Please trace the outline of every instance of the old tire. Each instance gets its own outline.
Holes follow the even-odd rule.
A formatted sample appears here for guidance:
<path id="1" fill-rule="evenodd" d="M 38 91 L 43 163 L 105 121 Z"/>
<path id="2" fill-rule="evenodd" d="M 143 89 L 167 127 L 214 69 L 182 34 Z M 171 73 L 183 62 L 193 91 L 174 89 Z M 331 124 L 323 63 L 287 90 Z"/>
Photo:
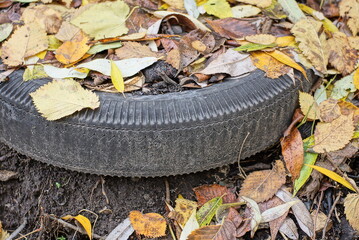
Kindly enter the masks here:
<path id="1" fill-rule="evenodd" d="M 259 69 L 242 78 L 226 80 L 222 83 L 202 89 L 152 96 L 134 96 L 128 95 L 125 99 L 121 94 L 97 93 L 100 97 L 101 105 L 96 111 L 85 110 L 58 121 L 48 121 L 41 117 L 35 109 L 29 94 L 50 80 L 46 79 L 22 82 L 23 70 L 18 70 L 10 76 L 10 80 L 0 84 L 0 140 L 21 153 L 40 161 L 67 169 L 89 173 L 118 176 L 127 176 L 146 177 L 176 175 L 206 170 L 235 162 L 242 146 L 241 158 L 245 158 L 265 149 L 277 141 L 289 123 L 297 102 L 299 89 L 307 90 L 311 83 L 303 79 L 300 74 L 295 75 L 302 80 L 295 83 L 287 76 L 276 79 L 267 79 Z"/>

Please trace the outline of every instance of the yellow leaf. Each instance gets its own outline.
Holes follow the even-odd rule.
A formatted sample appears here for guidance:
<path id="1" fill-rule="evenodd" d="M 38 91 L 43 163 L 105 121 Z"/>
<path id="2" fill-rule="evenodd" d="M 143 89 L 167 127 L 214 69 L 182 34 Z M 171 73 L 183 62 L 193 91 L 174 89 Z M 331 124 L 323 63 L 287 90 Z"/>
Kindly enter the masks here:
<path id="1" fill-rule="evenodd" d="M 115 87 L 119 92 L 123 93 L 125 88 L 124 83 L 124 79 L 123 79 L 121 71 L 115 63 L 111 60 L 111 78 L 112 82 Z"/>
<path id="2" fill-rule="evenodd" d="M 164 236 L 166 231 L 166 221 L 164 217 L 159 214 L 155 213 L 151 213 L 143 214 L 141 212 L 137 211 L 131 211 L 129 216 L 132 226 L 137 233 L 146 236 L 144 237 L 154 238 Z"/>
<path id="3" fill-rule="evenodd" d="M 271 56 L 281 62 L 295 69 L 296 69 L 302 73 L 307 80 L 308 78 L 306 74 L 306 71 L 298 64 L 291 58 L 285 54 L 277 50 L 270 52 L 264 52 L 267 54 Z"/>
<path id="4" fill-rule="evenodd" d="M 328 46 L 325 34 L 323 33 L 319 35 L 319 32 L 322 26 L 322 23 L 312 19 L 306 18 L 299 21 L 292 27 L 291 31 L 294 35 L 297 43 L 299 43 L 298 47 L 302 51 L 304 56 L 310 60 L 314 67 L 319 71 L 323 73 L 327 71 L 328 58 L 329 58 L 328 50 Z"/>
<path id="5" fill-rule="evenodd" d="M 208 0 L 203 6 L 205 10 L 208 14 L 213 15 L 219 18 L 224 18 L 233 17 L 232 9 L 231 8 L 229 4 L 226 0 Z"/>
<path id="6" fill-rule="evenodd" d="M 265 45 L 269 45 L 275 42 L 276 38 L 275 36 L 268 34 L 258 34 L 254 35 L 246 36 L 245 39 L 246 40 L 250 42 Z"/>
<path id="7" fill-rule="evenodd" d="M 81 85 L 77 82 L 71 79 L 64 79 L 62 80 L 54 80 L 43 86 L 38 89 L 30 94 L 33 99 L 36 108 L 41 114 L 44 117 L 48 120 L 56 120 L 69 115 L 73 114 L 74 112 L 82 110 L 83 108 L 87 108 L 96 109 L 100 105 L 99 101 L 99 97 L 94 93 L 88 90 L 83 89 Z"/>
<path id="8" fill-rule="evenodd" d="M 340 0 L 339 6 L 340 16 L 349 18 L 347 22 L 348 27 L 349 27 L 353 34 L 353 36 L 356 36 L 359 31 L 359 13 L 358 15 L 359 9 L 359 1 L 357 0 L 342 0 L 341 2 Z"/>
<path id="9" fill-rule="evenodd" d="M 263 8 L 269 7 L 272 4 L 272 0 L 236 0 L 239 2 L 245 3 L 258 6 L 258 7 Z"/>
<path id="10" fill-rule="evenodd" d="M 184 3 L 184 1 L 182 0 L 163 0 L 164 2 L 170 6 L 175 9 L 181 10 L 185 10 Z"/>
<path id="11" fill-rule="evenodd" d="M 282 63 L 264 52 L 259 51 L 255 51 L 250 53 L 254 65 L 258 68 L 264 71 L 265 71 L 267 77 L 272 78 L 277 78 L 289 72 L 291 68 L 288 66 Z"/>
<path id="12" fill-rule="evenodd" d="M 344 200 L 344 204 L 346 217 L 350 224 L 354 229 L 354 230 L 359 231 L 359 195 L 357 194 L 348 194 Z"/>
<path id="13" fill-rule="evenodd" d="M 357 90 L 358 88 L 359 90 L 359 69 L 358 67 L 355 71 L 354 75 L 353 76 L 353 82 Z"/>
<path id="14" fill-rule="evenodd" d="M 318 104 L 315 102 L 314 97 L 307 93 L 303 92 L 299 92 L 299 101 L 302 113 L 310 119 L 313 120 L 319 119 L 319 115 L 320 116 Z"/>
<path id="15" fill-rule="evenodd" d="M 61 218 L 64 220 L 74 219 L 78 221 L 85 230 L 90 240 L 92 239 L 92 226 L 90 220 L 86 217 L 82 215 L 78 214 L 80 215 L 75 216 L 67 215 Z"/>
<path id="16" fill-rule="evenodd" d="M 342 177 L 336 173 L 325 168 L 314 165 L 304 164 L 316 170 L 330 178 L 335 181 L 341 184 L 351 190 L 355 192 L 357 192 L 356 191 L 350 183 Z"/>
<path id="17" fill-rule="evenodd" d="M 64 64 L 69 64 L 74 62 L 82 58 L 90 48 L 91 47 L 87 45 L 88 40 L 89 40 L 87 36 L 81 31 L 70 41 L 67 41 L 62 44 L 56 51 L 56 59 L 60 62 Z"/>
<path id="18" fill-rule="evenodd" d="M 37 57 L 41 59 L 44 59 L 47 53 L 46 49 L 45 51 L 39 52 L 41 53 L 36 54 Z"/>
<path id="19" fill-rule="evenodd" d="M 176 200 L 176 204 L 175 209 L 174 211 L 170 212 L 169 217 L 177 221 L 181 226 L 183 228 L 192 214 L 197 208 L 198 206 L 197 202 L 185 199 L 184 198 L 179 196 Z"/>
<path id="20" fill-rule="evenodd" d="M 276 43 L 278 47 L 282 47 L 295 46 L 295 38 L 292 36 L 284 36 L 282 37 L 277 37 L 275 43 Z"/>
<path id="21" fill-rule="evenodd" d="M 338 150 L 344 147 L 352 138 L 354 133 L 353 114 L 353 113 L 347 115 L 342 115 L 331 122 L 327 123 L 325 122 L 321 122 L 317 124 L 314 135 L 315 141 L 315 145 L 313 146 L 313 150 L 318 153 L 322 153 L 334 151 Z"/>

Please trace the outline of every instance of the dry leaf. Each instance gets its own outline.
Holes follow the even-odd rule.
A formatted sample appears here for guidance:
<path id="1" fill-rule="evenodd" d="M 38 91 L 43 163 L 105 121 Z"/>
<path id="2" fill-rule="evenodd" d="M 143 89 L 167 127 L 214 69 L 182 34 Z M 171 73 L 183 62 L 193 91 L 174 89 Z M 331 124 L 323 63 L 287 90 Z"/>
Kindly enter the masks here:
<path id="1" fill-rule="evenodd" d="M 281 140 L 282 153 L 286 166 L 286 167 L 291 174 L 292 179 L 293 183 L 299 176 L 304 162 L 304 154 L 303 141 L 300 133 L 298 129 L 297 128 L 293 128 L 289 135 L 285 137 Z"/>
<path id="2" fill-rule="evenodd" d="M 260 69 L 264 71 L 266 76 L 273 79 L 279 78 L 281 76 L 286 74 L 290 71 L 290 67 L 282 63 L 264 52 L 260 51 L 256 51 L 249 53 L 251 54 L 251 58 L 255 66 Z"/>
<path id="3" fill-rule="evenodd" d="M 3 229 L 1 221 L 0 222 L 0 240 L 5 240 L 9 238 L 10 234 L 6 231 Z"/>
<path id="4" fill-rule="evenodd" d="M 359 68 L 357 68 L 354 73 L 353 78 L 353 84 L 355 85 L 356 89 L 359 89 Z"/>
<path id="5" fill-rule="evenodd" d="M 122 47 L 115 50 L 116 54 L 119 58 L 120 59 L 138 58 L 147 57 L 157 57 L 157 54 L 151 50 L 148 46 L 141 44 L 137 42 L 124 42 Z"/>
<path id="6" fill-rule="evenodd" d="M 347 22 L 348 27 L 349 27 L 353 34 L 353 36 L 356 36 L 359 31 L 359 13 L 358 15 L 359 9 L 359 0 L 341 0 L 339 4 L 340 15 L 343 17 L 347 16 L 349 19 Z"/>
<path id="7" fill-rule="evenodd" d="M 329 99 L 324 101 L 319 105 L 320 117 L 324 122 L 331 122 L 340 116 L 341 116 L 341 112 L 340 108 L 338 104 L 338 100 L 333 99 Z"/>
<path id="8" fill-rule="evenodd" d="M 246 36 L 245 39 L 246 40 L 253 43 L 265 45 L 269 45 L 275 42 L 276 41 L 276 37 L 272 35 L 268 34 L 258 34 L 254 35 Z"/>
<path id="9" fill-rule="evenodd" d="M 38 24 L 33 23 L 29 26 L 25 25 L 17 29 L 11 36 L 9 40 L 2 44 L 2 52 L 1 57 L 4 63 L 10 66 L 16 66 L 21 65 L 24 60 L 24 58 L 32 56 L 38 53 L 47 49 L 48 45 L 48 41 L 45 30 L 41 28 Z"/>
<path id="10" fill-rule="evenodd" d="M 238 5 L 233 7 L 232 6 L 232 11 L 233 17 L 238 18 L 243 18 L 255 16 L 261 12 L 261 9 L 253 6 L 251 5 Z"/>
<path id="11" fill-rule="evenodd" d="M 223 196 L 223 203 L 231 203 L 236 202 L 236 198 L 235 194 L 226 187 L 218 184 L 215 184 L 211 185 L 202 185 L 198 187 L 195 187 L 193 190 L 195 193 L 198 203 L 199 207 L 203 205 L 210 200 L 216 197 L 220 197 Z"/>
<path id="12" fill-rule="evenodd" d="M 223 225 L 215 225 L 205 226 L 195 230 L 189 235 L 187 239 L 190 240 L 205 240 L 209 239 L 214 240 L 235 240 L 236 230 L 235 226 L 232 224 L 228 224 L 224 223 Z"/>
<path id="13" fill-rule="evenodd" d="M 233 14 L 229 4 L 226 0 L 209 0 L 204 4 L 202 6 L 208 14 L 213 15 L 219 18 L 226 18 L 233 17 Z"/>
<path id="14" fill-rule="evenodd" d="M 73 216 L 69 215 L 65 215 L 67 216 L 62 217 L 62 219 L 67 220 L 71 219 L 75 219 L 85 230 L 90 240 L 92 239 L 92 226 L 90 220 L 86 217 L 82 215 Z"/>
<path id="15" fill-rule="evenodd" d="M 284 165 L 280 160 L 277 160 L 272 170 L 257 171 L 250 173 L 244 181 L 241 188 L 239 195 L 247 197 L 252 199 L 258 202 L 262 202 L 270 199 L 285 182 L 286 178 L 285 170 Z"/>
<path id="16" fill-rule="evenodd" d="M 141 212 L 137 211 L 131 211 L 129 215 L 130 220 L 133 227 L 137 233 L 146 236 L 144 237 L 154 238 L 158 237 L 165 236 L 166 228 L 166 221 L 164 217 L 159 214 L 155 213 L 151 213 L 143 214 Z"/>
<path id="17" fill-rule="evenodd" d="M 118 92 L 123 93 L 125 89 L 124 81 L 121 70 L 119 68 L 114 62 L 114 61 L 111 60 L 111 80 L 113 84 L 117 91 L 120 91 Z"/>
<path id="18" fill-rule="evenodd" d="M 167 55 L 166 62 L 170 64 L 175 68 L 178 70 L 179 68 L 180 70 L 181 62 L 181 55 L 179 49 L 172 49 Z"/>
<path id="19" fill-rule="evenodd" d="M 299 95 L 299 101 L 302 113 L 310 119 L 313 120 L 319 119 L 320 114 L 319 109 L 319 107 L 315 100 L 313 96 L 309 94 L 304 92 L 300 92 Z"/>
<path id="20" fill-rule="evenodd" d="M 348 37 L 348 40 L 351 47 L 357 50 L 359 50 L 359 36 L 354 36 L 356 37 Z"/>
<path id="21" fill-rule="evenodd" d="M 88 38 L 81 30 L 80 32 L 73 37 L 71 41 L 67 41 L 62 44 L 56 51 L 56 59 L 60 62 L 64 64 L 69 64 L 75 62 L 83 57 L 90 48 L 90 47 L 87 43 L 89 39 Z"/>
<path id="22" fill-rule="evenodd" d="M 4 182 L 14 178 L 16 178 L 16 177 L 18 173 L 13 171 L 4 170 L 0 170 L 0 182 Z"/>
<path id="23" fill-rule="evenodd" d="M 338 166 L 344 162 L 344 160 L 351 158 L 357 153 L 358 149 L 358 148 L 357 144 L 349 143 L 342 149 L 336 151 L 330 152 L 328 154 L 331 160 Z"/>
<path id="24" fill-rule="evenodd" d="M 297 227 L 293 220 L 291 218 L 287 217 L 284 221 L 282 225 L 280 226 L 279 231 L 283 234 L 285 234 L 288 238 L 296 240 L 299 239 L 299 236 Z"/>
<path id="25" fill-rule="evenodd" d="M 349 115 L 342 115 L 336 119 L 329 123 L 325 123 L 321 122 L 317 124 L 314 135 L 315 139 L 315 144 L 313 150 L 318 153 L 322 153 L 334 151 L 338 150 L 344 147 L 352 138 L 354 133 L 353 114 Z"/>
<path id="26" fill-rule="evenodd" d="M 96 109 L 100 105 L 98 96 L 94 93 L 88 90 L 83 89 L 81 85 L 77 82 L 68 78 L 67 80 L 54 80 L 43 86 L 38 89 L 30 94 L 37 109 L 41 114 L 44 117 L 48 120 L 56 120 L 72 114 L 77 111 L 87 108 Z"/>
<path id="27" fill-rule="evenodd" d="M 357 231 L 359 231 L 359 196 L 356 192 L 355 194 L 348 194 L 345 199 L 344 202 L 345 211 L 346 217 L 352 227 Z"/>
<path id="28" fill-rule="evenodd" d="M 55 36 L 58 39 L 63 42 L 67 41 L 71 41 L 73 37 L 77 35 L 81 30 L 81 29 L 73 25 L 66 21 L 63 21 L 60 28 Z"/>
<path id="29" fill-rule="evenodd" d="M 169 217 L 177 221 L 181 226 L 183 228 L 192 214 L 197 208 L 197 202 L 181 198 L 178 198 L 175 200 L 176 202 L 175 210 L 169 213 Z"/>
<path id="30" fill-rule="evenodd" d="M 225 19 L 220 19 L 212 21 L 210 20 L 206 20 L 209 25 L 213 28 L 213 30 L 223 37 L 231 39 L 235 39 L 244 37 L 245 36 L 257 34 L 257 28 L 254 22 L 239 19 L 235 18 L 223 18 Z"/>
<path id="31" fill-rule="evenodd" d="M 190 217 L 183 228 L 183 229 L 180 236 L 179 240 L 187 240 L 188 236 L 192 233 L 191 232 L 199 228 L 199 225 L 196 218 L 196 215 L 197 213 L 195 208 Z"/>
<path id="32" fill-rule="evenodd" d="M 347 37 L 344 33 L 340 32 L 335 32 L 334 34 L 333 32 L 333 37 L 328 40 L 329 52 L 329 63 L 332 65 L 340 72 L 345 76 L 353 72 L 359 56 L 357 50 L 353 49 L 349 44 L 348 38 Z M 359 10 L 358 8 L 358 12 L 359 14 Z M 359 20 L 358 23 L 359 25 Z"/>
<path id="33" fill-rule="evenodd" d="M 163 2 L 167 3 L 170 7 L 176 9 L 181 10 L 185 10 L 184 5 L 184 1 L 182 0 L 163 0 Z"/>
<path id="34" fill-rule="evenodd" d="M 332 228 L 333 224 L 332 220 L 329 217 L 328 222 L 327 224 L 327 218 L 328 218 L 326 214 L 321 211 L 317 212 L 319 213 L 317 215 L 315 210 L 311 214 L 311 215 L 314 222 L 316 218 L 315 232 L 322 232 L 325 226 L 326 226 L 326 232 L 327 232 Z"/>
<path id="35" fill-rule="evenodd" d="M 297 43 L 299 43 L 299 48 L 303 53 L 311 62 L 317 70 L 323 73 L 327 72 L 328 57 L 329 59 L 328 50 L 328 46 L 324 32 L 319 37 L 318 34 L 323 23 L 307 18 L 301 20 L 295 24 L 291 30 L 295 37 Z"/>
<path id="36" fill-rule="evenodd" d="M 248 4 L 255 5 L 261 8 L 265 8 L 269 7 L 272 3 L 272 1 L 270 0 L 238 0 L 236 1 Z"/>

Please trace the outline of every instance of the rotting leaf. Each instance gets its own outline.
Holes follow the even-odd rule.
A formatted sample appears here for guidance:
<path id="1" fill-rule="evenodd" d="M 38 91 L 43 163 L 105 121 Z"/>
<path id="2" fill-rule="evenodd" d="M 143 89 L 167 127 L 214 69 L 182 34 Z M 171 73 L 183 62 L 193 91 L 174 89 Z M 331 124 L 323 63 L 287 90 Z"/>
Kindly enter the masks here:
<path id="1" fill-rule="evenodd" d="M 196 217 L 198 222 L 200 226 L 201 227 L 209 224 L 212 220 L 215 215 L 217 210 L 220 205 L 222 205 L 223 200 L 222 197 L 216 197 L 205 203 L 198 211 Z"/>
<path id="2" fill-rule="evenodd" d="M 165 236 L 166 228 L 167 224 L 165 218 L 159 214 L 155 213 L 151 213 L 143 214 L 141 212 L 137 211 L 131 211 L 129 215 L 130 220 L 132 225 L 134 229 L 138 234 L 143 235 L 146 237 L 153 238 L 164 236 Z"/>
<path id="3" fill-rule="evenodd" d="M 198 203 L 199 207 L 203 205 L 207 202 L 216 197 L 220 197 L 223 196 L 223 203 L 232 203 L 236 201 L 236 197 L 235 194 L 226 187 L 218 184 L 214 184 L 210 185 L 202 185 L 198 187 L 195 187 L 193 190 L 196 196 Z"/>
<path id="4" fill-rule="evenodd" d="M 64 220 L 67 220 L 74 219 L 78 222 L 80 223 L 80 224 L 85 230 L 90 240 L 92 239 L 92 226 L 90 220 L 86 217 L 82 215 L 78 214 L 80 215 L 75 216 L 67 215 L 61 218 Z"/>
<path id="5" fill-rule="evenodd" d="M 99 97 L 94 93 L 88 90 L 83 89 L 81 85 L 77 82 L 71 79 L 64 80 L 54 80 L 41 87 L 34 92 L 30 94 L 33 100 L 34 104 L 36 108 L 41 114 L 44 117 L 48 120 L 56 120 L 72 114 L 77 111 L 87 108 L 95 109 L 99 107 Z"/>
<path id="6" fill-rule="evenodd" d="M 356 192 L 355 194 L 348 194 L 344 200 L 344 204 L 346 217 L 352 227 L 357 231 L 359 231 L 359 196 Z"/>
<path id="7" fill-rule="evenodd" d="M 178 198 L 174 201 L 176 202 L 175 209 L 175 210 L 169 213 L 169 217 L 175 220 L 176 220 L 183 228 L 192 214 L 197 208 L 197 202 L 181 198 Z"/>
<path id="8" fill-rule="evenodd" d="M 252 199 L 258 202 L 262 202 L 270 199 L 285 182 L 286 178 L 285 170 L 283 162 L 279 160 L 277 160 L 272 170 L 257 171 L 250 173 L 244 181 L 241 188 L 239 195 L 247 197 Z"/>
<path id="9" fill-rule="evenodd" d="M 210 20 L 206 20 L 209 25 L 213 28 L 213 30 L 223 37 L 231 39 L 235 39 L 245 37 L 243 36 L 253 35 L 257 33 L 257 28 L 254 22 L 239 19 L 235 18 L 224 18 L 226 19 Z"/>

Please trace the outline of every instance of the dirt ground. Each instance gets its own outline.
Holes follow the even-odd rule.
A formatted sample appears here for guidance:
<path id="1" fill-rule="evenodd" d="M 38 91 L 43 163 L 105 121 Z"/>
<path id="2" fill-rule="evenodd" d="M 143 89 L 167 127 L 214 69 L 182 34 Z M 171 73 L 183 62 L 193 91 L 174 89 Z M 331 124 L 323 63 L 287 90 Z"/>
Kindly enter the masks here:
<path id="1" fill-rule="evenodd" d="M 165 213 L 165 204 L 166 194 L 170 196 L 172 203 L 180 193 L 186 198 L 195 200 L 192 188 L 204 184 L 218 183 L 239 190 L 241 180 L 238 176 L 237 164 L 209 171 L 181 176 L 172 177 L 137 179 L 133 178 L 105 177 L 68 171 L 63 169 L 51 166 L 35 161 L 17 153 L 0 143 L 0 169 L 18 172 L 16 178 L 0 183 L 0 216 L 4 229 L 11 231 L 16 229 L 27 219 L 26 228 L 20 233 L 24 234 L 36 231 L 26 239 L 88 239 L 87 237 L 63 226 L 44 216 L 49 213 L 59 217 L 69 214 L 76 215 L 82 210 L 81 214 L 85 215 L 92 220 L 96 219 L 95 215 L 87 211 L 88 210 L 94 213 L 98 216 L 94 230 L 95 233 L 101 236 L 105 236 L 127 217 L 131 210 L 139 210 L 145 213 L 150 212 Z M 275 147 L 267 151 L 256 155 L 244 161 L 242 166 L 248 171 L 271 168 L 271 161 L 279 158 L 279 148 Z M 354 234 L 342 214 L 340 225 L 333 217 L 335 228 L 328 233 L 329 239 L 355 239 Z M 256 233 L 255 239 L 269 239 L 269 230 L 262 230 Z M 166 188 L 166 181 L 169 187 Z M 40 227 L 41 231 L 36 232 Z"/>

